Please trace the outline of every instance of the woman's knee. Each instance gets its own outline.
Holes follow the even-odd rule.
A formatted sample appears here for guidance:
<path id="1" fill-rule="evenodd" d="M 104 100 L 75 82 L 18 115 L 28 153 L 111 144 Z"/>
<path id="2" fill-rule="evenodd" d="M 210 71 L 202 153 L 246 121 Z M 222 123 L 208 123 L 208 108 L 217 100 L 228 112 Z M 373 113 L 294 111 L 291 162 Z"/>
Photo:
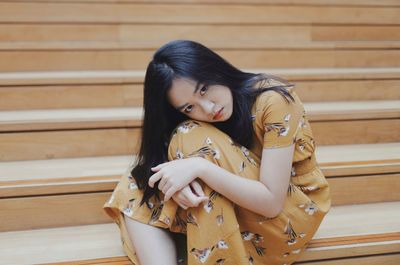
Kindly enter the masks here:
<path id="1" fill-rule="evenodd" d="M 220 155 L 220 148 L 223 146 L 228 149 L 233 143 L 232 139 L 225 133 L 209 123 L 192 120 L 188 120 L 181 123 L 177 126 L 172 134 L 168 150 L 168 158 L 169 160 L 185 158 L 185 157 L 194 155 L 201 156 L 209 155 L 218 159 Z"/>

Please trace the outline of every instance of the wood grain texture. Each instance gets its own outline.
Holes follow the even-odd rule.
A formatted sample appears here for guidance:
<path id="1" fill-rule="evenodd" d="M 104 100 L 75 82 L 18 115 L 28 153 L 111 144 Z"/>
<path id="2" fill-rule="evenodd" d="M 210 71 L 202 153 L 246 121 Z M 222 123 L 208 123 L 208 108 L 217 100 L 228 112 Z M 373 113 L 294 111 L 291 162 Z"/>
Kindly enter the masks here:
<path id="1" fill-rule="evenodd" d="M 381 0 L 379 1 L 371 0 L 308 0 L 63 0 L 63 2 L 72 3 L 76 2 L 79 3 L 96 3 L 100 2 L 109 3 L 170 3 L 195 4 L 230 4 L 234 3 L 241 4 L 252 4 L 250 5 L 258 4 L 269 5 L 273 4 L 286 5 L 324 5 L 365 6 L 400 6 L 397 0 Z M 12 0 L 15 2 L 30 2 L 32 1 L 26 0 Z M 35 0 L 35 2 L 47 2 L 50 0 Z"/>
<path id="2" fill-rule="evenodd" d="M 46 85 L 6 86 L 0 87 L 0 110 L 70 109 L 77 108 L 101 108 L 124 107 L 138 107 L 142 106 L 143 100 L 143 84 L 130 83 L 114 84 L 97 84 Z M 400 78 L 395 80 L 342 80 L 320 81 L 295 81 L 296 91 L 303 102 L 357 101 L 378 100 L 387 100 L 400 98 Z"/>
<path id="3" fill-rule="evenodd" d="M 392 240 L 399 235 L 393 232 L 398 228 L 398 212 L 399 202 L 386 203 L 344 206 L 338 206 L 331 209 L 312 242 L 320 242 L 324 239 L 331 240 L 335 238 L 341 238 L 343 244 L 347 240 L 347 245 L 339 245 L 328 248 L 312 249 L 307 250 L 300 258 L 301 261 L 310 261 L 314 260 L 349 257 L 351 249 L 355 256 L 359 256 L 389 253 L 400 246 L 399 240 Z M 22 263 L 26 256 L 17 254 L 13 249 L 22 248 L 30 253 L 29 262 L 34 263 L 39 263 L 69 261 L 74 261 L 125 256 L 122 250 L 119 231 L 115 223 L 106 224 L 88 225 L 46 229 L 38 229 L 27 231 L 18 231 L 0 234 L 0 254 L 4 260 Z M 353 229 L 349 224 L 349 220 L 356 222 L 363 219 L 363 225 Z M 43 255 L 42 245 L 48 246 L 49 256 Z M 365 242 L 369 241 L 369 245 L 363 245 L 358 242 Z M 386 214 L 386 218 L 381 218 L 381 214 Z M 79 241 L 75 240 L 79 234 Z M 58 244 L 53 244 L 55 239 Z M 71 241 L 76 242 L 71 245 Z"/>
<path id="4" fill-rule="evenodd" d="M 21 196 L 44 195 L 63 193 L 91 192 L 102 191 L 112 191 L 129 165 L 134 162 L 136 156 L 112 156 L 82 157 L 40 160 L 12 161 L 0 163 L 0 197 L 12 197 Z M 335 146 L 325 146 L 317 148 L 317 159 L 321 168 L 331 185 L 335 186 L 333 193 L 347 195 L 342 198 L 335 194 L 334 204 L 344 200 L 367 200 L 372 201 L 386 197 L 388 201 L 398 197 L 397 193 L 389 192 L 397 189 L 399 180 L 397 175 L 400 170 L 399 144 L 391 143 L 389 144 L 347 145 L 341 147 Z M 371 192 L 377 196 L 369 196 L 370 192 L 363 192 L 365 186 L 370 190 L 374 185 L 368 185 L 365 179 L 369 179 L 381 187 Z M 351 197 L 351 191 L 348 187 L 354 188 L 361 197 Z"/>
<path id="5" fill-rule="evenodd" d="M 102 206 L 109 196 L 109 192 L 96 192 L 94 193 L 62 194 L 47 196 L 38 196 L 14 198 L 4 198 L 0 200 L 0 216 L 2 220 L 2 224 L 0 227 L 0 232 L 22 230 L 57 227 L 96 224 L 108 222 L 109 218 L 102 209 Z"/>
<path id="6" fill-rule="evenodd" d="M 0 22 L 35 22 L 48 23 L 52 22 L 63 23 L 168 23 L 184 23 L 199 24 L 203 23 L 221 24 L 232 23 L 249 24 L 254 23 L 277 24 L 363 24 L 396 25 L 400 24 L 399 7 L 376 6 L 372 8 L 368 7 L 340 6 L 290 6 L 268 5 L 220 5 L 194 4 L 190 5 L 178 4 L 159 4 L 125 3 L 121 4 L 111 3 L 98 3 L 94 5 L 90 3 L 68 3 L 62 2 L 58 3 L 6 2 L 2 2 L 0 6 Z"/>
<path id="7" fill-rule="evenodd" d="M 25 132 L 5 134 L 1 134 L 0 139 L 0 160 L 5 161 L 21 160 L 42 159 L 64 158 L 96 156 L 119 155 L 123 154 L 125 155 L 137 153 L 138 149 L 138 142 L 135 140 L 140 132 L 136 129 L 102 129 L 98 130 L 73 130 L 38 132 Z"/>
<path id="8" fill-rule="evenodd" d="M 66 84 L 70 85 L 95 84 L 123 84 L 128 83 L 143 84 L 144 81 L 145 71 L 141 70 L 103 70 L 95 71 L 86 69 L 82 71 L 53 71 L 31 72 L 4 72 L 0 73 L 0 82 L 1 86 L 43 85 L 59 85 Z M 396 80 L 400 79 L 400 68 L 393 67 L 365 68 L 304 68 L 275 68 L 265 69 L 259 68 L 244 68 L 243 71 L 248 71 L 256 73 L 267 73 L 280 76 L 294 82 L 315 81 L 341 81 L 346 80 L 351 81 L 376 80 Z"/>
<path id="9" fill-rule="evenodd" d="M 114 24 L 110 23 L 100 24 L 87 24 L 83 23 L 63 24 L 7 23 L 9 24 L 0 24 L 0 49 L 23 49 L 34 48 L 38 49 L 59 48 L 69 44 L 71 49 L 86 47 L 96 48 L 105 47 L 128 47 L 138 49 L 155 49 L 172 39 L 190 39 L 204 43 L 211 48 L 257 48 L 276 47 L 278 42 L 282 45 L 303 48 L 308 44 L 310 49 L 315 48 L 331 48 L 370 47 L 374 45 L 383 49 L 389 45 L 399 45 L 395 42 L 400 40 L 400 26 L 394 25 L 292 25 L 265 25 L 261 24 L 239 25 L 222 24 L 218 25 L 189 25 L 173 24 L 169 25 L 159 24 Z"/>
<path id="10" fill-rule="evenodd" d="M 356 67 L 396 67 L 400 66 L 400 50 L 393 49 L 393 50 L 320 50 L 282 49 L 271 50 L 267 49 L 263 50 L 217 50 L 214 51 L 224 58 L 232 64 L 239 68 L 324 68 L 347 67 L 351 68 Z M 8 72 L 25 71 L 60 71 L 103 70 L 141 70 L 146 68 L 155 50 L 150 51 L 146 50 L 131 50 L 120 49 L 116 50 L 44 50 L 32 51 L 22 50 L 0 51 L 0 71 Z"/>

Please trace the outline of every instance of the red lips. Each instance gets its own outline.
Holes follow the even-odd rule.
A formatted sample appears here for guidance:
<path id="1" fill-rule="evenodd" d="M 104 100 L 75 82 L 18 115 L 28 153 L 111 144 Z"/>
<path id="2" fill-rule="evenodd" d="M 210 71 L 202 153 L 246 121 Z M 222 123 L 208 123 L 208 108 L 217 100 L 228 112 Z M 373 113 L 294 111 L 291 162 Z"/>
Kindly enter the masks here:
<path id="1" fill-rule="evenodd" d="M 221 108 L 214 116 L 213 118 L 214 120 L 219 119 L 222 115 L 222 110 L 225 108 Z"/>

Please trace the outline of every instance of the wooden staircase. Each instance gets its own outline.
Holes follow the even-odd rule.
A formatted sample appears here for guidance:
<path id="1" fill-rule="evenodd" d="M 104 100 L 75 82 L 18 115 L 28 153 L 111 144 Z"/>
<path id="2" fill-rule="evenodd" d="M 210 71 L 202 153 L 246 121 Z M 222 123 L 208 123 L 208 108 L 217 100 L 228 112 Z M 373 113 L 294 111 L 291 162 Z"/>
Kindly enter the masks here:
<path id="1" fill-rule="evenodd" d="M 383 264 L 400 265 L 400 127 L 400 2 L 395 0 L 232 0 L 66 0 L 0 1 L 0 264 L 131 264 L 122 248 L 118 227 L 105 213 L 102 207 L 138 150 L 141 124 L 144 70 L 155 50 L 172 39 L 190 39 L 204 43 L 239 68 L 254 72 L 265 72 L 284 77 L 296 84 L 298 93 L 305 105 L 317 145 L 317 159 L 331 187 L 333 207 L 298 263 L 311 265 L 352 264 L 362 265 Z"/>

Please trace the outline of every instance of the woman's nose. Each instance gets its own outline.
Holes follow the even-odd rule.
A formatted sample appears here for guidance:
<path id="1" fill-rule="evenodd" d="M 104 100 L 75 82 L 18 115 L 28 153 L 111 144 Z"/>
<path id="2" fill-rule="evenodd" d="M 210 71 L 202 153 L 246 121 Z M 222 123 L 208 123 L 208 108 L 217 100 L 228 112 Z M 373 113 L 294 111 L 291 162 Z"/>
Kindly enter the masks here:
<path id="1" fill-rule="evenodd" d="M 212 102 L 208 100 L 204 100 L 206 101 L 202 101 L 200 104 L 204 112 L 209 115 L 213 115 L 213 109 L 215 104 Z"/>

